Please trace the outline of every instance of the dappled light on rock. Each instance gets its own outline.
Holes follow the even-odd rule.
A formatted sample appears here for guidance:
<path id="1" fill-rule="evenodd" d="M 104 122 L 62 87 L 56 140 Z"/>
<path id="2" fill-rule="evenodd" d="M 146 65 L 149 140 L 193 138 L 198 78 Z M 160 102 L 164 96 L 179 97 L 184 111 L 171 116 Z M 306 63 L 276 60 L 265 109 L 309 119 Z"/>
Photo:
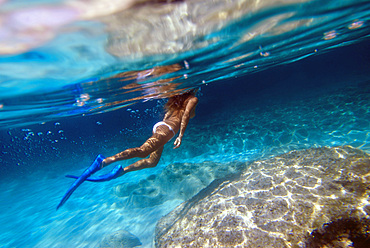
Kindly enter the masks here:
<path id="1" fill-rule="evenodd" d="M 303 247 L 311 232 L 320 228 L 327 223 L 347 218 L 369 218 L 369 204 L 367 200 L 370 190 L 369 184 L 370 178 L 370 159 L 369 155 L 360 150 L 347 146 L 330 148 L 324 147 L 291 152 L 265 160 L 254 162 L 248 165 L 247 169 L 237 176 L 227 177 L 215 181 L 191 199 L 182 204 L 158 222 L 156 230 L 156 247 L 170 247 L 176 245 L 198 247 L 295 247 Z"/>

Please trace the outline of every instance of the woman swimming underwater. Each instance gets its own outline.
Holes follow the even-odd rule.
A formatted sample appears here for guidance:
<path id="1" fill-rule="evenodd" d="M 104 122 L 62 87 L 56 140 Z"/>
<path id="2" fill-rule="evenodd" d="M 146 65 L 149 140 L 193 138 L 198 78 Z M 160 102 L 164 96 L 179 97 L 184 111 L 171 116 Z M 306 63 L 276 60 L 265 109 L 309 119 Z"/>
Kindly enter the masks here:
<path id="1" fill-rule="evenodd" d="M 183 94 L 174 96 L 170 98 L 165 106 L 166 113 L 163 120 L 154 125 L 153 130 L 153 134 L 142 146 L 125 150 L 113 156 L 104 159 L 102 163 L 102 168 L 112 163 L 122 160 L 130 159 L 135 157 L 145 158 L 136 162 L 124 168 L 122 175 L 128 172 L 156 166 L 158 163 L 162 153 L 165 144 L 174 137 L 179 130 L 179 134 L 174 143 L 174 149 L 180 147 L 184 133 L 188 124 L 189 120 L 195 116 L 195 109 L 199 99 L 195 95 L 197 90 L 193 90 Z M 149 158 L 145 159 L 149 154 Z"/>
<path id="2" fill-rule="evenodd" d="M 198 98 L 195 96 L 198 90 L 190 90 L 188 92 L 170 97 L 165 106 L 165 110 L 166 112 L 163 120 L 155 124 L 153 128 L 153 135 L 148 139 L 139 147 L 127 149 L 110 157 L 105 158 L 101 155 L 98 155 L 93 164 L 79 177 L 71 175 L 66 175 L 68 177 L 77 179 L 64 196 L 57 207 L 57 209 L 61 207 L 80 184 L 85 181 L 101 182 L 111 180 L 124 175 L 129 172 L 154 167 L 158 164 L 163 151 L 164 145 L 174 137 L 179 132 L 178 136 L 174 142 L 174 149 L 175 149 L 181 146 L 183 136 L 190 119 L 195 116 L 195 109 L 198 103 Z M 116 166 L 110 173 L 93 178 L 90 178 L 91 175 L 106 166 L 118 161 L 134 158 L 137 157 L 144 158 L 124 168 L 120 165 Z"/>

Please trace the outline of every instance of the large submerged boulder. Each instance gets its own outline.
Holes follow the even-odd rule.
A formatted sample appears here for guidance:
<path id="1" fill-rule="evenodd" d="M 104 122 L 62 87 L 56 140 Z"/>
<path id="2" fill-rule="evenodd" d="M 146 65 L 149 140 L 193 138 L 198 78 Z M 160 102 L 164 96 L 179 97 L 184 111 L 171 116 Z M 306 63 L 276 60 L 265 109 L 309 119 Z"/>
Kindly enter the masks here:
<path id="1" fill-rule="evenodd" d="M 329 148 L 316 148 L 291 152 L 265 160 L 253 162 L 240 174 L 213 181 L 209 186 L 165 216 L 157 223 L 155 241 L 156 247 L 291 247 L 326 247 L 319 244 L 329 247 L 370 247 L 370 229 L 369 225 L 370 209 L 369 195 L 370 191 L 370 160 L 369 155 L 362 151 L 348 146 Z M 357 230 L 355 235 L 349 223 Z"/>

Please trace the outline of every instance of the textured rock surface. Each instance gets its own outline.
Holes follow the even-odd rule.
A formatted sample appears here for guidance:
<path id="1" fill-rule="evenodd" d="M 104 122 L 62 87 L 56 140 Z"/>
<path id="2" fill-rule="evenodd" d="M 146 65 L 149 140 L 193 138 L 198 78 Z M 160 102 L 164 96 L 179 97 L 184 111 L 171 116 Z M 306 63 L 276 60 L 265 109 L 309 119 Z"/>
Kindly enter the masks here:
<path id="1" fill-rule="evenodd" d="M 185 202 L 159 221 L 157 225 L 155 242 L 157 247 L 301 247 L 305 247 L 312 231 L 321 228 L 324 224 L 344 218 L 352 218 L 356 219 L 369 218 L 370 214 L 370 204 L 368 196 L 370 192 L 370 160 L 369 155 L 360 150 L 347 146 L 331 148 L 317 148 L 291 152 L 265 160 L 253 162 L 239 175 L 221 180 L 216 180 L 190 200 Z"/>
<path id="2" fill-rule="evenodd" d="M 138 238 L 134 235 L 127 231 L 123 230 L 120 230 L 106 236 L 103 240 L 100 245 L 100 248 L 131 248 L 139 246 L 142 244 Z"/>

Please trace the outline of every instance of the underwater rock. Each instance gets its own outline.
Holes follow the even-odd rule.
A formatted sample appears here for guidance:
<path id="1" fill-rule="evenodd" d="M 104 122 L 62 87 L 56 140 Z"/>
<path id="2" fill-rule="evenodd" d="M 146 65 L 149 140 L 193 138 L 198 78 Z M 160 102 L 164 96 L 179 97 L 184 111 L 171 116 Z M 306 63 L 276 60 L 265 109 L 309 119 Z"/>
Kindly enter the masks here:
<path id="1" fill-rule="evenodd" d="M 370 247 L 370 219 L 362 218 L 363 219 L 351 218 L 347 218 L 343 219 L 339 219 L 329 223 L 327 223 L 319 229 L 313 231 L 311 235 L 306 241 L 306 248 L 318 248 L 325 247 L 342 248 L 349 247 L 362 248 L 366 248 Z"/>
<path id="2" fill-rule="evenodd" d="M 113 188 L 113 193 L 118 196 L 124 198 L 124 204 L 129 207 L 140 208 L 150 207 L 162 204 L 166 201 L 177 199 L 185 201 L 189 199 L 199 192 L 202 189 L 206 187 L 214 180 L 230 174 L 240 173 L 244 168 L 245 164 L 241 163 L 223 163 L 206 162 L 197 164 L 183 163 L 170 164 L 158 175 L 152 175 L 138 182 L 120 184 Z"/>
<path id="3" fill-rule="evenodd" d="M 138 238 L 134 235 L 127 231 L 123 230 L 120 230 L 106 236 L 101 243 L 99 247 L 102 248 L 131 248 L 136 247 L 142 245 L 142 244 Z"/>
<path id="4" fill-rule="evenodd" d="M 370 205 L 368 199 L 370 191 L 370 156 L 363 151 L 347 146 L 330 148 L 324 147 L 291 152 L 265 160 L 250 163 L 242 173 L 213 181 L 209 186 L 165 216 L 157 223 L 155 238 L 156 247 L 272 247 L 309 247 L 317 233 L 325 233 L 326 229 L 321 228 L 327 223 L 348 223 L 349 218 L 367 227 L 361 229 L 365 236 L 369 239 L 369 227 L 364 221 L 368 222 Z M 335 238 L 332 247 L 341 243 L 346 244 L 355 243 L 349 235 L 344 235 L 341 240 Z M 348 230 L 337 232 L 348 234 Z"/>

